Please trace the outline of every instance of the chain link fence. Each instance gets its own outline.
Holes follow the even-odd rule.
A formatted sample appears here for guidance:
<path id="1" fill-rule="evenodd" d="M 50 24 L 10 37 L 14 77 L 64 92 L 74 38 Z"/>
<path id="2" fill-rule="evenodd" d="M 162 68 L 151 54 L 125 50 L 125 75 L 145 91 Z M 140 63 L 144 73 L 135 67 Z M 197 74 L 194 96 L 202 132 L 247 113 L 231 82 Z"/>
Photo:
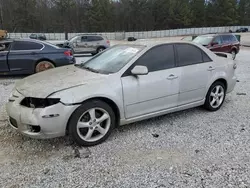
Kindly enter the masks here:
<path id="1" fill-rule="evenodd" d="M 177 36 L 197 35 L 211 33 L 219 33 L 228 32 L 230 31 L 234 32 L 238 29 L 244 27 L 244 28 L 248 28 L 248 30 L 250 30 L 250 26 L 228 26 L 224 27 L 214 27 L 194 28 L 178 29 L 168 30 L 152 31 L 132 32 L 114 32 L 92 33 L 95 34 L 100 34 L 107 37 L 108 39 L 113 40 L 123 40 L 128 38 L 129 37 L 134 37 L 138 39 L 157 38 L 159 38 Z M 44 33 L 48 41 L 49 40 L 65 40 L 65 33 Z M 12 38 L 29 38 L 30 34 L 33 34 L 31 33 L 9 33 L 9 37 Z M 78 34 L 86 34 L 84 33 L 68 33 L 68 37 L 69 39 L 74 36 Z"/>

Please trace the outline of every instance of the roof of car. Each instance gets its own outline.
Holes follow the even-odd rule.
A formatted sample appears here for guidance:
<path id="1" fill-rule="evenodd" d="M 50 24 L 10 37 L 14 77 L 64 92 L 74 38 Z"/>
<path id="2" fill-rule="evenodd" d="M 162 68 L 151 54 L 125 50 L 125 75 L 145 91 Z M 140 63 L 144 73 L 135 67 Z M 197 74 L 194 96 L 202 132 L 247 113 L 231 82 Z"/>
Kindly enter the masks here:
<path id="1" fill-rule="evenodd" d="M 234 35 L 231 33 L 211 33 L 207 34 L 200 35 L 198 36 L 203 36 L 212 37 L 220 35 Z"/>
<path id="2" fill-rule="evenodd" d="M 138 40 L 134 42 L 133 43 L 133 44 L 140 45 L 149 46 L 147 47 L 154 46 L 164 44 L 182 43 L 193 44 L 192 42 L 186 41 L 172 40 L 174 41 L 170 40 L 172 41 L 155 41 L 151 40 L 153 41 L 142 40 Z"/>
<path id="3" fill-rule="evenodd" d="M 19 38 L 13 39 L 9 38 L 9 39 L 0 40 L 0 44 L 6 43 L 10 43 L 16 41 L 28 41 L 33 42 L 40 43 L 44 45 L 47 45 L 52 46 L 57 48 L 57 46 L 53 44 L 46 41 L 36 40 L 38 39 L 23 38 Z"/>
<path id="4" fill-rule="evenodd" d="M 2 39 L 4 40 L 0 40 L 0 44 L 13 42 L 15 40 L 11 39 Z"/>
<path id="5" fill-rule="evenodd" d="M 47 42 L 45 41 L 37 40 L 37 39 L 23 38 L 17 38 L 13 39 L 7 39 L 11 42 L 18 41 L 27 41 L 40 43 L 47 44 Z"/>
<path id="6" fill-rule="evenodd" d="M 189 41 L 182 41 L 184 40 L 177 41 L 179 40 L 175 41 L 174 40 L 172 41 L 155 41 L 151 40 L 153 41 L 143 40 L 139 40 L 132 42 L 128 43 L 118 44 L 115 46 L 141 46 L 150 47 L 148 48 L 153 47 L 158 45 L 167 44 L 178 44 L 176 43 L 183 44 L 192 44 L 197 46 L 197 44 Z"/>
<path id="7" fill-rule="evenodd" d="M 100 34 L 94 34 L 88 33 L 84 34 L 85 33 L 81 34 L 77 34 L 76 36 L 103 36 Z"/>

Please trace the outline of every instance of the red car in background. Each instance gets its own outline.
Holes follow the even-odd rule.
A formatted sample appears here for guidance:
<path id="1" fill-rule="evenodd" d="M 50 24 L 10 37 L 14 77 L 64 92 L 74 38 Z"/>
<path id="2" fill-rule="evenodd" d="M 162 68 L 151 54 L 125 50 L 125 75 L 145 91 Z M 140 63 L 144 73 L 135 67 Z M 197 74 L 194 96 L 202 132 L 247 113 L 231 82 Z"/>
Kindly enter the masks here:
<path id="1" fill-rule="evenodd" d="M 193 41 L 193 42 L 198 43 L 206 47 L 212 51 L 219 52 L 231 53 L 232 54 L 232 58 L 234 59 L 236 58 L 236 54 L 238 54 L 240 49 L 240 43 L 236 37 L 235 35 L 228 33 L 226 34 L 210 34 L 197 36 Z"/>

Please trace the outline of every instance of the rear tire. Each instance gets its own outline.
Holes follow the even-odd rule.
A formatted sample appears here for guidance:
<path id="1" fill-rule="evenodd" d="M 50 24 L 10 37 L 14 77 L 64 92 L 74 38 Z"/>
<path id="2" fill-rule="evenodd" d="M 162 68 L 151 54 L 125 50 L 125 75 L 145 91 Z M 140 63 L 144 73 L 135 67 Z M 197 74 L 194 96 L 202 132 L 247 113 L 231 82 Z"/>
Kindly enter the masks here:
<path id="1" fill-rule="evenodd" d="M 215 111 L 219 110 L 224 102 L 226 95 L 226 88 L 224 84 L 222 82 L 218 81 L 214 83 L 213 83 L 209 90 L 206 96 L 205 104 L 204 105 L 205 109 L 209 110 L 210 111 Z"/>
<path id="2" fill-rule="evenodd" d="M 48 70 L 49 69 L 55 68 L 55 66 L 52 62 L 48 61 L 41 61 L 36 65 L 35 69 L 35 73 L 37 73 Z"/>
<path id="3" fill-rule="evenodd" d="M 100 53 L 106 49 L 104 47 L 100 47 L 97 49 L 97 53 Z"/>
<path id="4" fill-rule="evenodd" d="M 106 103 L 102 101 L 98 100 L 92 100 L 82 104 L 80 107 L 78 107 L 71 117 L 69 123 L 69 134 L 73 141 L 80 146 L 93 146 L 99 144 L 103 142 L 108 138 L 112 131 L 115 126 L 116 120 L 115 114 L 114 113 L 111 107 Z"/>

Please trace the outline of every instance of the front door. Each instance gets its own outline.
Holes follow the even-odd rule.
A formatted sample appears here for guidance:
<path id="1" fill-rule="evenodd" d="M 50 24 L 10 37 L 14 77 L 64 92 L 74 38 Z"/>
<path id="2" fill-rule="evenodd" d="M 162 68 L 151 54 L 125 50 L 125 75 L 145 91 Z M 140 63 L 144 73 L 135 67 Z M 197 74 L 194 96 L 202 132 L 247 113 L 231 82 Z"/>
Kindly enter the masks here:
<path id="1" fill-rule="evenodd" d="M 77 53 L 85 52 L 89 52 L 91 51 L 89 47 L 87 36 L 79 36 L 79 38 L 77 38 L 75 45 L 74 51 Z"/>
<path id="2" fill-rule="evenodd" d="M 199 48 L 193 45 L 189 44 L 175 44 L 178 57 L 177 63 L 181 70 L 180 87 L 180 91 L 178 105 L 179 106 L 196 102 L 200 101 L 204 99 L 206 95 L 207 85 L 215 69 L 215 65 L 213 61 Z"/>
<path id="3" fill-rule="evenodd" d="M 0 51 L 0 72 L 9 72 L 9 68 L 7 62 L 8 51 Z"/>
<path id="4" fill-rule="evenodd" d="M 153 48 L 148 51 L 133 64 L 122 77 L 121 80 L 123 88 L 125 115 L 127 119 L 147 114 L 156 112 L 177 106 L 178 97 L 179 89 L 180 69 L 175 67 L 175 57 L 173 45 L 161 45 Z M 130 75 L 131 71 L 135 65 L 139 65 L 146 66 L 149 72 L 148 75 L 144 75 L 136 76 Z"/>
<path id="5" fill-rule="evenodd" d="M 215 37 L 212 41 L 212 46 L 209 48 L 211 51 L 220 52 L 222 51 L 222 47 L 221 49 L 222 45 L 222 40 L 220 36 Z"/>

